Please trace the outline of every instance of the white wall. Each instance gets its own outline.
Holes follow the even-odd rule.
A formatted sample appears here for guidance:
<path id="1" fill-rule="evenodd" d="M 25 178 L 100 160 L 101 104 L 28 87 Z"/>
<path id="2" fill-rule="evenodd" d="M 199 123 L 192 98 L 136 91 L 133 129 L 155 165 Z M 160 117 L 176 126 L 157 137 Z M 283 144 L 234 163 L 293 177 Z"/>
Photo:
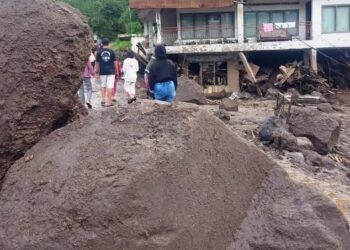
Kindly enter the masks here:
<path id="1" fill-rule="evenodd" d="M 350 32 L 342 33 L 332 33 L 322 34 L 322 6 L 333 5 L 350 5 L 350 0 L 312 0 L 312 38 L 314 42 L 316 47 L 324 48 L 331 47 L 350 47 Z"/>

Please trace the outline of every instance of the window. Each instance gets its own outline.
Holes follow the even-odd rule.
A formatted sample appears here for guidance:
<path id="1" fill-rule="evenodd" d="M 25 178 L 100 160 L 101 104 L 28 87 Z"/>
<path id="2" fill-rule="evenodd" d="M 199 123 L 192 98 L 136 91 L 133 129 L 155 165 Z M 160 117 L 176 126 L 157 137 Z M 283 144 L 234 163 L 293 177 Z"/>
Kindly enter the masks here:
<path id="1" fill-rule="evenodd" d="M 226 38 L 234 38 L 234 17 L 233 13 L 225 12 L 223 13 L 211 13 L 189 14 L 182 14 L 180 18 L 181 18 L 181 33 L 182 39 L 186 40 L 191 39 L 203 39 Z"/>
<path id="2" fill-rule="evenodd" d="M 287 10 L 285 11 L 265 11 L 249 12 L 245 12 L 245 37 L 247 38 L 252 37 L 256 37 L 263 23 L 268 23 L 295 23 L 295 27 L 292 27 L 287 29 L 290 34 L 294 36 L 298 35 L 298 28 L 299 10 Z"/>
<path id="3" fill-rule="evenodd" d="M 322 12 L 322 29 L 323 33 L 345 32 L 349 32 L 350 30 L 350 6 L 326 6 L 328 7 L 323 7 Z"/>

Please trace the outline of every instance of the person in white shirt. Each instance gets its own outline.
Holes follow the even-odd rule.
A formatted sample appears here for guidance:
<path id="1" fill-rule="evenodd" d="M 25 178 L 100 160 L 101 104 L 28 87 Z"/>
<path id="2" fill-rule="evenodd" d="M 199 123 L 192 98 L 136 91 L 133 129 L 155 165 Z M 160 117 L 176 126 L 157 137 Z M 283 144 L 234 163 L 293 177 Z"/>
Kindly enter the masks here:
<path id="1" fill-rule="evenodd" d="M 135 101 L 136 99 L 136 88 L 135 88 L 137 77 L 137 73 L 139 70 L 139 66 L 138 62 L 135 58 L 135 56 L 133 52 L 132 51 L 128 51 L 127 53 L 127 57 L 124 61 L 122 70 L 124 74 L 124 88 L 129 98 L 128 102 L 129 104 Z"/>

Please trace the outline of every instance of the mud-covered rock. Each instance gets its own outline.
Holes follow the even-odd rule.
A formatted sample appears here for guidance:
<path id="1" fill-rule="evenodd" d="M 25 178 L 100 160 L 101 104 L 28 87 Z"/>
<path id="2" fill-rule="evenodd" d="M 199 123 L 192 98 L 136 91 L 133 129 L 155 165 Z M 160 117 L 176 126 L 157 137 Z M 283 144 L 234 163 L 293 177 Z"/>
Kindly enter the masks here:
<path id="1" fill-rule="evenodd" d="M 310 108 L 298 108 L 293 111 L 291 116 L 289 120 L 290 130 L 295 136 L 300 137 L 307 137 L 313 144 L 316 151 L 321 154 L 326 154 L 330 152 L 333 148 L 338 140 L 340 134 L 340 130 L 341 124 L 337 120 L 333 118 L 329 115 L 322 112 L 316 109 Z"/>
<path id="2" fill-rule="evenodd" d="M 342 212 L 335 206 L 334 202 L 330 200 L 321 193 L 310 187 L 299 182 L 295 182 L 285 173 L 281 169 L 275 168 L 272 172 L 267 180 L 263 183 L 262 187 L 257 193 L 248 211 L 248 215 L 241 225 L 240 231 L 236 234 L 232 244 L 225 249 L 230 250 L 263 250 L 318 249 L 350 249 L 350 245 L 349 228 L 348 223 Z"/>
<path id="3" fill-rule="evenodd" d="M 9 165 L 40 139 L 67 118 L 77 104 L 76 94 L 79 87 L 83 65 L 87 61 L 92 44 L 92 35 L 87 24 L 79 13 L 67 5 L 55 0 L 0 0 L 0 101 L 0 180 L 2 179 Z"/>
<path id="4" fill-rule="evenodd" d="M 327 157 L 321 155 L 314 151 L 308 150 L 302 150 L 303 154 L 307 162 L 314 166 L 319 167 L 321 167 L 327 169 L 333 169 L 337 167 L 336 162 L 335 162 Z"/>
<path id="5" fill-rule="evenodd" d="M 234 112 L 238 112 L 239 106 L 238 101 L 236 98 L 235 100 L 228 98 L 223 98 L 219 106 L 219 109 L 222 109 L 228 111 Z"/>
<path id="6" fill-rule="evenodd" d="M 288 131 L 284 129 L 282 129 L 275 131 L 273 134 L 273 142 L 271 146 L 277 149 L 283 150 L 287 150 L 293 152 L 298 150 L 297 143 L 297 138 L 292 134 Z"/>
<path id="7" fill-rule="evenodd" d="M 171 106 L 160 104 L 145 100 L 139 100 L 130 106 L 120 106 L 95 112 L 52 133 L 29 150 L 25 156 L 14 164 L 8 172 L 0 194 L 0 249 L 13 250 L 70 249 L 91 250 L 100 249 L 153 250 L 204 249 L 225 249 L 230 243 L 235 232 L 246 216 L 246 212 L 256 191 L 267 176 L 269 171 L 275 164 L 253 145 L 249 145 L 222 122 L 196 105 L 183 103 L 175 103 Z"/>
<path id="8" fill-rule="evenodd" d="M 299 150 L 311 150 L 313 149 L 313 145 L 311 141 L 308 138 L 304 137 L 299 137 L 295 138 L 297 139 L 297 146 Z"/>
<path id="9" fill-rule="evenodd" d="M 207 104 L 206 97 L 204 94 L 203 88 L 197 83 L 193 80 L 190 79 L 186 77 L 179 77 L 178 80 L 178 86 L 176 92 L 176 96 L 175 100 L 181 102 L 185 102 L 192 103 L 200 105 Z"/>
<path id="10" fill-rule="evenodd" d="M 334 110 L 331 104 L 327 103 L 322 103 L 318 105 L 317 108 L 320 111 L 326 113 L 330 113 L 334 112 Z"/>

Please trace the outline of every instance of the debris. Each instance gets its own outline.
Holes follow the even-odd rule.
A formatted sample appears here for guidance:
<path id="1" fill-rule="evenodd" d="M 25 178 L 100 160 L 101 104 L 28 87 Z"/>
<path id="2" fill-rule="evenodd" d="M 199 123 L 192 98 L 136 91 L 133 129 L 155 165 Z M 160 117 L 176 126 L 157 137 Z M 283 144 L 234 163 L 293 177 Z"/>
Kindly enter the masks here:
<path id="1" fill-rule="evenodd" d="M 229 98 L 224 98 L 221 102 L 219 106 L 219 109 L 222 109 L 227 111 L 238 112 L 238 107 L 239 105 L 237 100 L 233 100 Z"/>
<path id="2" fill-rule="evenodd" d="M 307 137 L 313 144 L 316 151 L 321 154 L 326 154 L 330 152 L 333 148 L 338 140 L 340 133 L 340 123 L 336 120 L 327 114 L 321 112 L 313 108 L 308 107 L 306 108 L 295 108 L 293 111 L 289 120 L 290 130 L 295 136 L 303 137 Z"/>

